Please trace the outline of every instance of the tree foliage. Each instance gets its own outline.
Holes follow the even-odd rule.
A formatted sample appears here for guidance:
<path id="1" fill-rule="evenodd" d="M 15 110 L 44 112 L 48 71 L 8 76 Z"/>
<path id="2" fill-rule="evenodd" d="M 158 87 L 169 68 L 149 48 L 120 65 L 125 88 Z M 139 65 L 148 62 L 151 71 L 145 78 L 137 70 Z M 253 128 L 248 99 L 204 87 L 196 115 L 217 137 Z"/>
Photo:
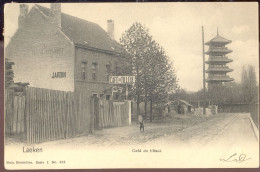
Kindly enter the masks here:
<path id="1" fill-rule="evenodd" d="M 251 65 L 247 66 L 243 66 L 242 73 L 241 83 L 242 91 L 242 99 L 246 102 L 250 102 L 258 99 L 258 90 L 256 78 L 255 68 Z"/>
<path id="2" fill-rule="evenodd" d="M 12 67 L 14 64 L 14 62 L 10 62 L 9 59 L 5 59 L 5 88 L 10 88 L 10 86 L 14 83 L 13 79 L 14 75 Z"/>
<path id="3" fill-rule="evenodd" d="M 147 101 L 153 102 L 158 105 L 160 104 L 162 105 L 168 101 L 168 94 L 177 88 L 177 81 L 176 77 L 175 72 L 171 63 L 163 48 L 159 44 L 154 41 L 152 37 L 149 33 L 149 30 L 139 23 L 135 23 L 121 36 L 120 42 L 123 46 L 127 54 L 127 58 L 130 63 L 132 73 L 136 78 L 136 82 L 133 88 L 133 93 L 135 96 L 137 103 L 137 112 L 139 115 L 139 103 L 144 100 L 145 102 L 145 116 L 146 114 Z"/>
<path id="4" fill-rule="evenodd" d="M 217 85 L 214 87 L 214 91 L 209 92 L 209 89 L 206 93 L 206 99 L 208 105 L 209 103 L 213 104 L 232 104 L 249 103 L 253 103 L 258 100 L 258 85 L 257 83 L 255 70 L 253 66 L 249 65 L 247 66 L 243 66 L 241 76 L 241 83 L 232 82 L 228 82 L 221 85 Z M 171 99 L 182 99 L 190 102 L 194 104 L 195 105 L 199 102 L 203 102 L 203 90 L 200 90 L 196 92 L 189 92 L 185 90 L 181 89 L 176 90 L 176 94 L 172 95 Z"/>

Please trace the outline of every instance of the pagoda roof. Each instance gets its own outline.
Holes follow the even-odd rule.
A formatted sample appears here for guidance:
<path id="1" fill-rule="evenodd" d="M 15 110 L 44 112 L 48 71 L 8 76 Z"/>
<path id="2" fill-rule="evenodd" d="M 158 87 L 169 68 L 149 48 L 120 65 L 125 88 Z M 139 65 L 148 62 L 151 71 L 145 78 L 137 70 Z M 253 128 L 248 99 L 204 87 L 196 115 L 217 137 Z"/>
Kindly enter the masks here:
<path id="1" fill-rule="evenodd" d="M 209 55 L 220 54 L 227 54 L 232 52 L 233 51 L 225 47 L 220 48 L 214 47 L 210 47 L 208 51 L 204 53 Z"/>
<path id="2" fill-rule="evenodd" d="M 209 41 L 205 43 L 205 45 L 220 44 L 226 45 L 227 44 L 231 43 L 232 41 L 222 37 L 218 35 Z"/>
<path id="3" fill-rule="evenodd" d="M 206 80 L 206 82 L 229 82 L 234 80 L 235 79 L 228 77 L 230 76 L 209 76 Z"/>
<path id="4" fill-rule="evenodd" d="M 228 59 L 227 57 L 210 57 L 205 63 L 209 64 L 218 63 L 225 63 L 223 64 L 228 63 L 229 63 L 233 61 L 232 59 Z"/>
<path id="5" fill-rule="evenodd" d="M 231 69 L 226 66 L 224 67 L 210 67 L 204 72 L 208 73 L 212 73 L 219 72 L 224 73 L 231 72 L 234 70 L 232 69 Z"/>

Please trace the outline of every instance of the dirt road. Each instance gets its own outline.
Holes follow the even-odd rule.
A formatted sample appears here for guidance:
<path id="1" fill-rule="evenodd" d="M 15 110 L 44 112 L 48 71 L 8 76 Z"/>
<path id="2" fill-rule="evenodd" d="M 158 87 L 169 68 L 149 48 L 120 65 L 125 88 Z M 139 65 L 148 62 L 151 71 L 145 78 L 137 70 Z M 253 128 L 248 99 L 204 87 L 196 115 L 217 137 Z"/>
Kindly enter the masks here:
<path id="1" fill-rule="evenodd" d="M 25 154 L 21 151 L 26 147 L 32 147 L 42 148 L 43 152 L 38 154 L 26 155 L 27 159 L 32 161 L 39 160 L 62 160 L 66 159 L 67 164 L 63 164 L 62 168 L 78 167 L 80 163 L 85 168 L 115 168 L 120 166 L 132 168 L 135 167 L 146 167 L 153 168 L 157 167 L 172 168 L 181 168 L 198 167 L 202 168 L 227 167 L 259 167 L 259 161 L 258 140 L 248 114 L 220 114 L 212 116 L 191 116 L 185 115 L 170 117 L 163 120 L 157 120 L 152 123 L 145 122 L 145 133 L 140 133 L 138 124 L 134 123 L 130 126 L 114 128 L 110 128 L 96 131 L 92 134 L 81 136 L 75 138 L 59 140 L 37 144 L 30 145 L 22 142 L 17 142 L 11 138 L 6 138 L 5 155 L 5 160 L 24 160 Z M 222 159 L 226 160 L 232 155 L 232 162 L 223 162 Z M 237 162 L 241 157 L 246 159 L 247 161 L 241 163 Z M 56 168 L 60 166 L 42 166 L 42 168 Z M 150 164 L 143 164 L 144 159 Z M 147 149 L 147 153 L 142 152 Z M 139 154 L 135 150 L 140 150 Z M 154 148 L 158 153 L 154 152 Z M 101 164 L 96 162 L 103 162 Z"/>
<path id="2" fill-rule="evenodd" d="M 178 132 L 174 133 L 174 136 L 170 136 L 164 140 L 169 143 L 177 140 L 178 142 L 183 144 L 190 145 L 194 145 L 203 146 L 210 145 L 214 144 L 215 145 L 228 147 L 235 144 L 238 146 L 245 146 L 249 144 L 258 144 L 258 136 L 256 132 L 258 132 L 252 121 L 250 119 L 250 114 L 243 113 L 233 114 L 219 114 L 202 123 L 186 128 Z"/>
<path id="3" fill-rule="evenodd" d="M 134 121 L 131 126 L 113 128 L 109 128 L 97 131 L 92 134 L 82 136 L 70 139 L 58 140 L 45 143 L 41 143 L 44 145 L 58 145 L 60 146 L 68 144 L 85 145 L 111 146 L 120 145 L 128 145 L 149 144 L 153 142 L 176 143 L 190 145 L 197 144 L 206 145 L 213 141 L 224 142 L 222 141 L 228 142 L 237 141 L 236 138 L 257 142 L 253 129 L 250 123 L 248 114 L 220 114 L 213 116 L 193 116 L 183 115 L 171 117 L 161 120 L 154 121 L 153 123 L 147 122 L 145 124 L 145 133 L 140 133 L 138 125 Z"/>
<path id="4" fill-rule="evenodd" d="M 254 142 L 259 143 L 256 137 L 249 118 L 249 114 L 217 114 L 219 115 L 203 116 L 196 116 L 184 115 L 169 117 L 163 120 L 157 120 L 152 123 L 148 122 L 145 122 L 145 132 L 140 133 L 138 124 L 134 121 L 131 126 L 104 129 L 96 131 L 92 134 L 85 135 L 74 138 L 41 143 L 43 145 L 58 145 L 60 146 L 68 144 L 85 145 L 111 146 L 120 145 L 148 144 L 155 141 L 158 142 L 186 144 L 187 145 L 191 144 L 192 145 L 197 144 L 204 145 L 212 143 L 221 142 L 227 144 L 240 141 L 240 143 L 247 142 Z M 8 145 L 13 143 L 20 144 L 11 138 L 6 138 L 6 144 Z"/>

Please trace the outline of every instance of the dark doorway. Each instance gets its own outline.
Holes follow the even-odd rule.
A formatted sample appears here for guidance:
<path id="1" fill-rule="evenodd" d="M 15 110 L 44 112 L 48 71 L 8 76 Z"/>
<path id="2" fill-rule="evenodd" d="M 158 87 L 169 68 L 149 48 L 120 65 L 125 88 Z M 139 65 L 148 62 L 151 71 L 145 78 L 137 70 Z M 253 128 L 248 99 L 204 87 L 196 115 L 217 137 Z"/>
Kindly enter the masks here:
<path id="1" fill-rule="evenodd" d="M 188 106 L 188 112 L 191 112 L 191 106 Z"/>
<path id="2" fill-rule="evenodd" d="M 181 105 L 178 105 L 178 114 L 181 114 Z"/>
<path id="3" fill-rule="evenodd" d="M 94 99 L 94 128 L 95 130 L 99 130 L 100 129 L 99 120 L 99 98 L 97 98 L 97 97 L 93 95 Z"/>

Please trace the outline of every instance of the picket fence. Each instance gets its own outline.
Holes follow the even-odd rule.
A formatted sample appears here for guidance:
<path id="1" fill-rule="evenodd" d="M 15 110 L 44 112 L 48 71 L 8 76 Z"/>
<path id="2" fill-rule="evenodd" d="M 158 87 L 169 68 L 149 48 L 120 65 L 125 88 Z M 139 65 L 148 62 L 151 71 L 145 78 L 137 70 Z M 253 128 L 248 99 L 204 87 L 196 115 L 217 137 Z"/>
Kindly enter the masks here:
<path id="1" fill-rule="evenodd" d="M 5 96 L 6 107 L 5 126 L 6 133 L 15 134 L 24 133 L 28 143 L 37 143 L 78 136 L 94 132 L 92 131 L 110 127 L 115 127 L 124 126 L 129 124 L 129 106 L 130 106 L 129 102 L 114 102 L 91 97 L 88 94 L 80 92 L 69 92 L 53 90 L 38 88 L 28 87 L 25 92 L 25 96 L 16 96 L 12 90 L 7 90 Z"/>

